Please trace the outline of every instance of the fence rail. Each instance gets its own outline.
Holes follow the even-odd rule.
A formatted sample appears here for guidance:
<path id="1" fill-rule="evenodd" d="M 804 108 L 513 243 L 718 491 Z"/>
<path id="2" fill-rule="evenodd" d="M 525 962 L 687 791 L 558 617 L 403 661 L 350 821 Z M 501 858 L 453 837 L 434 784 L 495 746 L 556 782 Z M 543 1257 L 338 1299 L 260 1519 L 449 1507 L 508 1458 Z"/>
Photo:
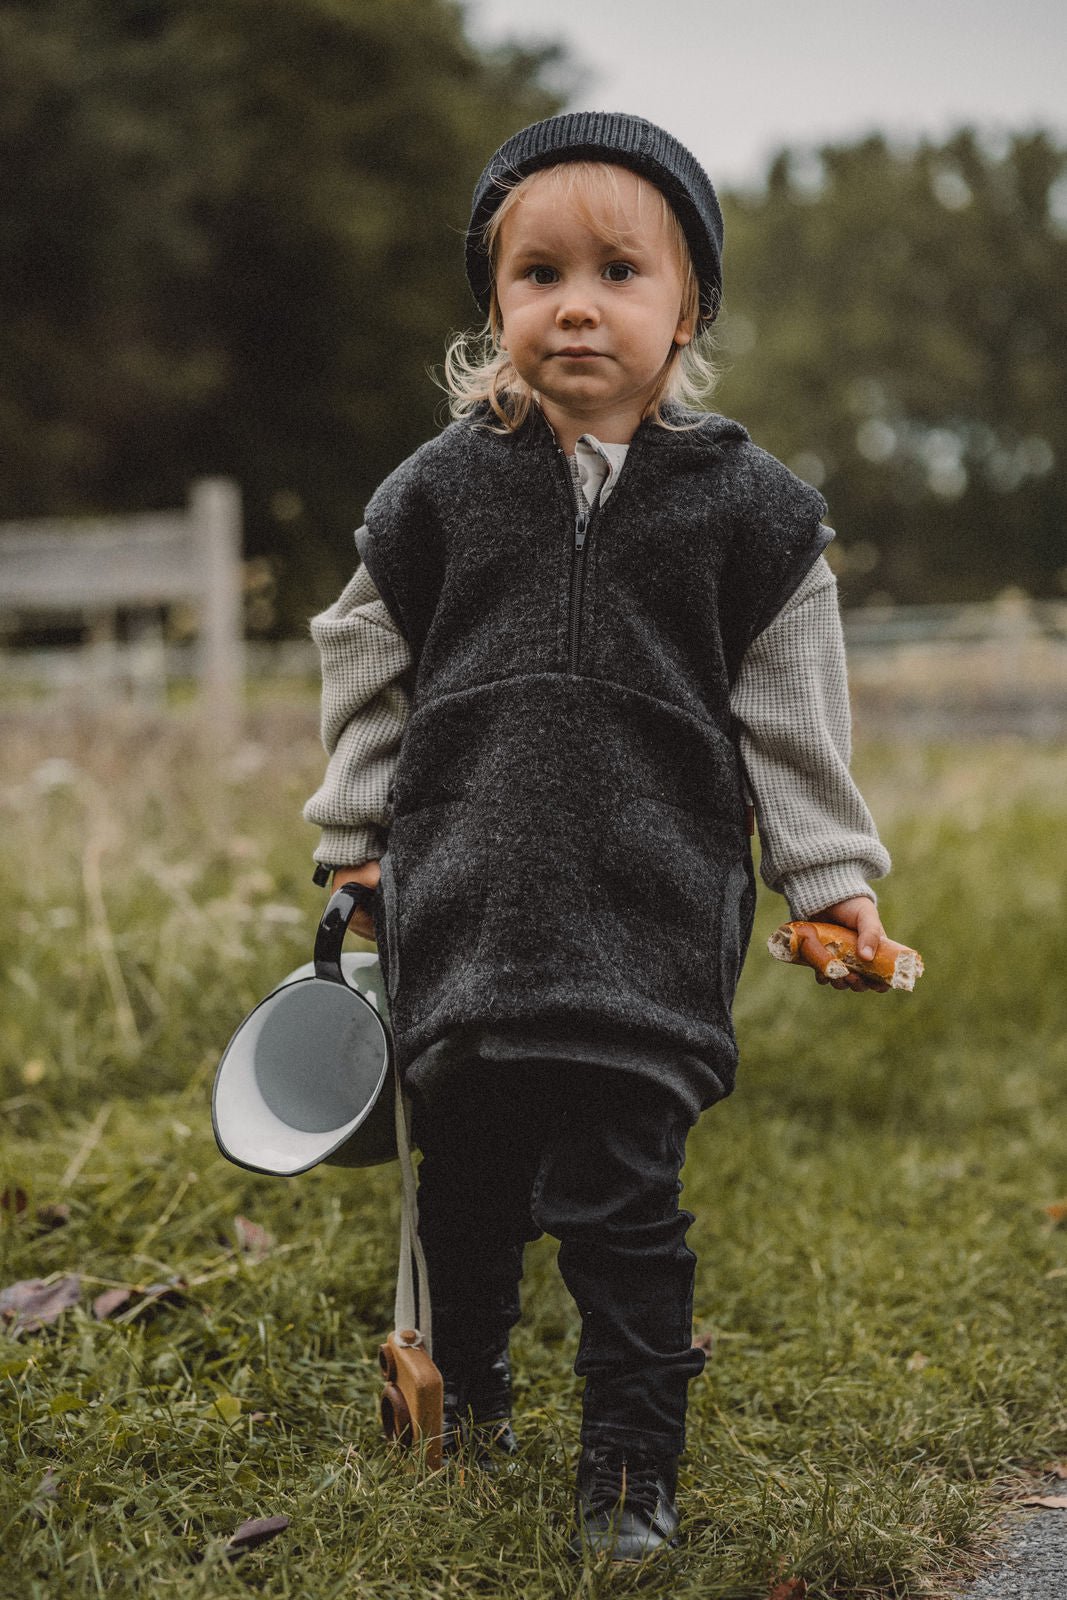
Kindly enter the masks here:
<path id="1" fill-rule="evenodd" d="M 158 513 L 130 517 L 118 525 L 113 520 L 77 524 L 75 532 L 66 521 L 9 523 L 0 528 L 0 568 L 4 608 L 25 611 L 57 612 L 76 606 L 79 610 L 106 606 L 157 605 L 190 598 L 196 587 L 190 575 L 190 532 L 187 514 Z"/>
<path id="2" fill-rule="evenodd" d="M 1046 638 L 1067 645 L 1067 601 L 1037 601 L 1013 590 L 993 601 L 968 604 L 940 604 L 857 608 L 844 613 L 845 638 L 850 651 L 865 650 L 885 651 L 905 645 L 938 643 L 994 645 L 1005 640 Z"/>
<path id="3" fill-rule="evenodd" d="M 38 519 L 0 524 L 0 621 L 68 617 L 88 627 L 89 642 L 77 650 L 77 664 L 70 651 L 0 651 L 0 684 L 37 683 L 47 690 L 78 688 L 100 694 L 125 690 L 142 699 L 160 698 L 172 673 L 155 609 L 184 601 L 194 606 L 199 627 L 195 664 L 205 721 L 228 736 L 238 728 L 244 669 L 241 609 L 241 509 L 238 485 L 226 479 L 202 479 L 192 485 L 187 508 L 182 512 L 141 513 L 95 519 Z M 116 622 L 119 611 L 133 615 L 132 640 L 119 643 Z"/>
<path id="4" fill-rule="evenodd" d="M 1067 602 L 1033 601 L 1014 593 L 987 604 L 854 609 L 843 615 L 856 724 L 865 732 L 925 737 L 1014 734 L 1038 738 L 1061 738 L 1067 735 Z M 143 703 L 164 704 L 169 684 L 202 680 L 202 647 L 199 642 L 167 643 L 160 629 L 147 628 L 124 646 L 107 639 L 91 646 L 0 651 L 0 693 L 9 700 L 24 694 L 95 698 L 103 690 L 118 688 Z M 315 685 L 319 671 L 318 654 L 310 638 L 270 643 L 247 641 L 243 647 L 244 669 L 252 681 Z"/>

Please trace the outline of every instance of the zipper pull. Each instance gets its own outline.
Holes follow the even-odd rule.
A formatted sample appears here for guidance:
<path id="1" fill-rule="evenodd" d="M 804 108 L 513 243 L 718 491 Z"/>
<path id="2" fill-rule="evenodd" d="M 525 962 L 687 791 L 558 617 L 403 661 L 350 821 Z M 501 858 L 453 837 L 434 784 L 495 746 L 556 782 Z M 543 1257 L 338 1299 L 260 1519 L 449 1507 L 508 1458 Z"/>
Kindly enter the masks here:
<path id="1" fill-rule="evenodd" d="M 575 526 L 575 549 L 580 552 L 584 546 L 589 519 L 589 514 L 583 510 L 577 515 Z"/>

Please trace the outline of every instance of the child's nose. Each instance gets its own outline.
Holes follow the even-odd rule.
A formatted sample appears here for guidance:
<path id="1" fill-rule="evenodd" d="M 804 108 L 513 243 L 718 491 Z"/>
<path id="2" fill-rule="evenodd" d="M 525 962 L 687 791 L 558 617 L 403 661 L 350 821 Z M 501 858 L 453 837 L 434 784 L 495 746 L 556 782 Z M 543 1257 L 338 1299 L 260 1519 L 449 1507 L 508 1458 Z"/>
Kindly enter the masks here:
<path id="1" fill-rule="evenodd" d="M 595 299 L 591 296 L 572 291 L 561 299 L 556 316 L 557 324 L 562 327 L 571 327 L 580 325 L 595 326 L 599 321 L 599 311 Z"/>

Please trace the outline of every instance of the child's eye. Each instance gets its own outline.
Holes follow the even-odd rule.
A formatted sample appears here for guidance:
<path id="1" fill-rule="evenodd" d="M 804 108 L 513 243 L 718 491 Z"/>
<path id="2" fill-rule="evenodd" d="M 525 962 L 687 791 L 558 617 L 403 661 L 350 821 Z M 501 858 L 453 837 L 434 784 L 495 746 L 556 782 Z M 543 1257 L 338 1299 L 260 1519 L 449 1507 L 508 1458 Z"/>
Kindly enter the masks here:
<path id="1" fill-rule="evenodd" d="M 635 270 L 630 264 L 623 262 L 613 262 L 605 268 L 605 275 L 609 281 L 621 283 L 627 281 L 635 275 Z"/>
<path id="2" fill-rule="evenodd" d="M 542 265 L 534 265 L 527 270 L 526 277 L 536 284 L 546 286 L 556 281 L 557 275 L 556 270 L 548 266 Z"/>

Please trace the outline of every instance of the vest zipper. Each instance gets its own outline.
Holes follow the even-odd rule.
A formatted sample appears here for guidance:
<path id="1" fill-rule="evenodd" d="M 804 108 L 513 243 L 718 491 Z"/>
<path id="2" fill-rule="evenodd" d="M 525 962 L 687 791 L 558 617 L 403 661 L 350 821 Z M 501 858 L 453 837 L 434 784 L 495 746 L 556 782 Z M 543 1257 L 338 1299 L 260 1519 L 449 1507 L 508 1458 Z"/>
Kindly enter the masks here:
<path id="1" fill-rule="evenodd" d="M 578 510 L 575 521 L 574 554 L 572 564 L 570 598 L 570 671 L 577 675 L 578 667 L 579 637 L 585 550 L 590 514 L 585 510 Z"/>

